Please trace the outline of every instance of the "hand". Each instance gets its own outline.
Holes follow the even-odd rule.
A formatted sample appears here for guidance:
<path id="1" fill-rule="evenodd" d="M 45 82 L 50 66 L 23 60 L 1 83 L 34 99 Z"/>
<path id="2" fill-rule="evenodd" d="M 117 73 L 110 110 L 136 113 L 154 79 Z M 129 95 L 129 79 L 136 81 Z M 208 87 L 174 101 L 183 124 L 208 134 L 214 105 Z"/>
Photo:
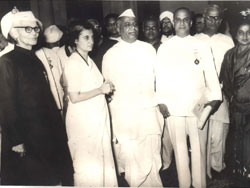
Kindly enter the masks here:
<path id="1" fill-rule="evenodd" d="M 104 94 L 108 94 L 114 91 L 114 85 L 109 81 L 105 81 L 101 87 L 102 88 L 100 88 L 102 93 Z"/>
<path id="2" fill-rule="evenodd" d="M 14 146 L 12 147 L 12 151 L 13 151 L 20 154 L 20 155 L 22 158 L 25 154 L 25 149 L 24 144 L 20 144 L 16 146 Z"/>
<path id="3" fill-rule="evenodd" d="M 166 105 L 164 104 L 159 104 L 159 108 L 161 113 L 162 113 L 163 117 L 166 118 L 170 116 L 170 114 Z"/>

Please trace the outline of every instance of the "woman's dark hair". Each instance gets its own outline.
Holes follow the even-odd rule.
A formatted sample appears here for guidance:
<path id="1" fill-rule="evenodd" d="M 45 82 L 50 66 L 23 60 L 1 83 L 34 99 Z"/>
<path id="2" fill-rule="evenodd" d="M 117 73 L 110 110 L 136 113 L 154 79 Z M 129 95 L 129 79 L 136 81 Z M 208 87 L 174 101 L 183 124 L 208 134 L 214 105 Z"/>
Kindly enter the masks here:
<path id="1" fill-rule="evenodd" d="M 75 40 L 79 38 L 80 33 L 84 30 L 92 30 L 93 32 L 93 26 L 89 23 L 85 21 L 86 22 L 79 23 L 74 26 L 69 32 L 69 45 L 73 47 L 76 47 Z"/>

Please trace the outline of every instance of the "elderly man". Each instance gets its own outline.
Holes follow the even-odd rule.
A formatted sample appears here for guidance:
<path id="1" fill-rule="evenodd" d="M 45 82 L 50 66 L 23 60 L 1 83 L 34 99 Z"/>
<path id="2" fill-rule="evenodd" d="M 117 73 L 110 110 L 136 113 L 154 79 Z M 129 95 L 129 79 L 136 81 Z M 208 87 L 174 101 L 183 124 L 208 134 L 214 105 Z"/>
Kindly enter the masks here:
<path id="1" fill-rule="evenodd" d="M 173 36 L 174 29 L 173 28 L 173 13 L 169 11 L 165 11 L 161 13 L 159 17 L 161 25 L 161 29 L 162 33 L 161 42 L 164 43 L 162 42 L 166 41 Z"/>
<path id="2" fill-rule="evenodd" d="M 229 118 L 228 101 L 223 97 L 223 102 L 218 109 L 210 118 L 208 122 L 209 126 L 207 160 L 207 172 L 209 177 L 215 176 L 218 174 L 215 172 L 221 172 L 225 167 L 224 160 L 225 146 L 226 138 L 228 133 L 229 125 Z M 217 75 L 220 75 L 221 66 L 225 53 L 234 46 L 233 40 L 228 36 L 224 34 L 218 33 L 218 30 L 222 21 L 221 14 L 222 16 L 222 12 L 219 6 L 214 4 L 210 4 L 204 11 L 204 21 L 205 25 L 203 33 L 197 34 L 195 37 L 205 42 L 210 46 L 212 53 L 215 65 L 217 71 Z M 211 174 L 211 167 L 212 169 L 213 174 Z"/>
<path id="3" fill-rule="evenodd" d="M 157 55 L 156 78 L 156 88 L 158 99 L 161 103 L 160 105 L 161 111 L 169 112 L 170 116 L 166 119 L 171 141 L 173 145 L 177 169 L 178 174 L 179 186 L 187 188 L 191 186 L 192 179 L 192 186 L 197 188 L 206 187 L 206 150 L 207 126 L 203 127 L 199 127 L 200 118 L 195 107 L 203 103 L 205 107 L 200 116 L 203 117 L 203 113 L 207 106 L 212 109 L 217 102 L 221 100 L 221 91 L 217 75 L 214 66 L 211 51 L 208 46 L 190 35 L 190 28 L 192 23 L 190 10 L 186 8 L 178 8 L 174 14 L 174 26 L 176 35 L 160 46 Z M 188 135 L 191 147 L 191 161 L 192 177 L 190 173 L 188 149 L 187 144 L 187 137 Z"/>
<path id="4" fill-rule="evenodd" d="M 151 44 L 156 50 L 157 51 L 161 43 L 160 38 L 160 24 L 158 19 L 152 16 L 148 17 L 143 21 L 142 29 L 144 37 L 145 42 L 147 42 Z"/>
<path id="5" fill-rule="evenodd" d="M 128 9 L 119 16 L 118 21 L 118 30 L 121 35 L 121 40 L 105 53 L 103 61 L 103 74 L 106 80 L 110 81 L 114 84 L 116 89 L 113 96 L 110 106 L 114 135 L 119 143 L 115 145 L 118 164 L 119 172 L 125 172 L 125 178 L 129 185 L 133 187 L 143 186 L 154 187 L 163 186 L 159 175 L 159 171 L 161 167 L 161 158 L 160 153 L 162 128 L 163 120 L 161 115 L 157 106 L 154 89 L 154 65 L 156 58 L 156 52 L 150 44 L 137 40 L 138 34 L 138 25 L 134 14 L 132 10 Z"/>

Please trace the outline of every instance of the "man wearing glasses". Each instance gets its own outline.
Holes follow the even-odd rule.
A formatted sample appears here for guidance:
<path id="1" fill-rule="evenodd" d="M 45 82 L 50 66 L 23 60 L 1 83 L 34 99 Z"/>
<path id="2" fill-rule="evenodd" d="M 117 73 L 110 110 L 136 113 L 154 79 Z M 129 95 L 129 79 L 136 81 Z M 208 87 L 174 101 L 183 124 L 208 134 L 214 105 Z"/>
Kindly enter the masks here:
<path id="1" fill-rule="evenodd" d="M 210 178 L 214 177 L 218 177 L 218 172 L 221 172 L 225 167 L 224 160 L 225 146 L 226 138 L 228 133 L 229 127 L 229 116 L 228 101 L 223 97 L 223 101 L 216 112 L 211 116 L 208 122 L 209 130 L 208 136 L 207 155 L 207 173 Z M 221 66 L 225 53 L 234 46 L 233 40 L 228 36 L 224 34 L 217 32 L 220 26 L 222 21 L 222 11 L 220 7 L 215 4 L 211 4 L 205 9 L 203 14 L 205 27 L 202 33 L 195 35 L 196 38 L 205 42 L 209 45 L 212 52 L 214 62 L 217 73 L 217 75 L 220 75 Z"/>
<path id="2" fill-rule="evenodd" d="M 157 55 L 156 76 L 156 90 L 159 102 L 161 100 L 160 108 L 162 112 L 169 112 L 170 116 L 165 119 L 169 132 L 171 141 L 173 145 L 177 169 L 179 184 L 180 188 L 192 186 L 196 188 L 206 187 L 206 150 L 207 126 L 203 127 L 198 127 L 199 118 L 194 111 L 195 107 L 200 101 L 202 97 L 206 98 L 203 103 L 213 109 L 217 102 L 221 100 L 221 90 L 214 66 L 211 52 L 208 46 L 194 37 L 190 35 L 190 30 L 192 23 L 190 10 L 186 8 L 179 8 L 174 13 L 174 27 L 176 35 L 164 43 L 159 47 Z M 187 137 L 189 137 L 191 148 L 191 166 L 192 172 L 190 173 L 188 148 L 187 143 Z"/>

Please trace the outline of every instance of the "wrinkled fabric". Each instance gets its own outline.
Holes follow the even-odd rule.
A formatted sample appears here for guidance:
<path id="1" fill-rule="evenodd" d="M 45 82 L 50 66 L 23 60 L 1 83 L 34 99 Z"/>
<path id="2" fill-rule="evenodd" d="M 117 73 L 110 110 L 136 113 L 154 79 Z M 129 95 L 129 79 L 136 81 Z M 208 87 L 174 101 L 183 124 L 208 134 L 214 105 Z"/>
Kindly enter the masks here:
<path id="1" fill-rule="evenodd" d="M 250 47 L 247 48 L 241 52 L 238 51 L 239 47 L 238 44 L 236 47 L 228 51 L 225 56 L 222 66 L 222 70 L 220 78 L 223 83 L 223 89 L 228 99 L 230 99 L 230 107 L 232 115 L 232 128 L 234 131 L 233 137 L 234 141 L 233 150 L 233 163 L 235 169 L 243 173 L 244 166 L 250 173 L 250 152 L 249 148 L 250 128 L 249 120 L 250 114 L 250 99 L 249 95 L 250 89 Z"/>
<path id="2" fill-rule="evenodd" d="M 106 101 L 104 95 L 99 95 L 90 99 L 76 103 L 69 102 L 66 117 L 66 128 L 69 141 L 68 143 L 73 161 L 74 171 L 74 181 L 76 186 L 97 187 L 114 187 L 118 186 L 117 183 L 114 161 L 112 153 L 111 144 L 110 121 Z M 68 84 L 68 92 L 86 92 L 100 87 L 103 83 L 103 77 L 94 63 L 89 57 L 88 60 L 88 65 L 77 53 L 73 53 L 70 57 L 68 62 L 65 65 L 64 71 Z"/>
<path id="3" fill-rule="evenodd" d="M 72 185 L 73 182 L 69 183 L 71 177 L 73 172 L 71 159 L 67 144 L 67 138 L 63 123 L 55 102 L 51 93 L 46 71 L 40 61 L 33 52 L 16 46 L 14 50 L 6 54 L 0 58 L 0 88 L 5 88 L 0 91 L 0 100 L 1 124 L 3 129 L 2 147 L 3 145 L 1 174 L 2 180 L 2 184 L 9 185 L 55 185 L 60 183 L 68 185 Z M 26 155 L 22 158 L 18 153 L 12 151 L 12 147 L 20 144 L 24 144 L 26 151 Z"/>

